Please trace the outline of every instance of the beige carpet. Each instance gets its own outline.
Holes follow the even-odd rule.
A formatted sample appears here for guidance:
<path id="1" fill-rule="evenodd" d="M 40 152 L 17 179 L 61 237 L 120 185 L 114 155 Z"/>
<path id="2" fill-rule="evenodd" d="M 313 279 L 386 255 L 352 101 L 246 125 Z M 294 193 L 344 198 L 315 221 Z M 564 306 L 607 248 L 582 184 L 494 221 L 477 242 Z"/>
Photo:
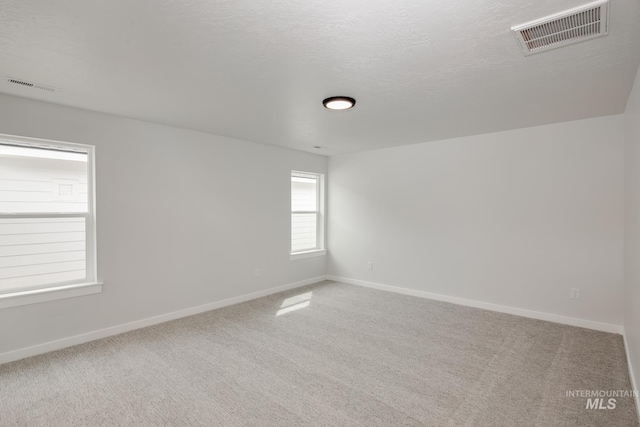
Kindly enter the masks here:
<path id="1" fill-rule="evenodd" d="M 638 426 L 634 403 L 631 398 L 618 398 L 615 409 L 586 409 L 587 398 L 565 396 L 568 390 L 630 390 L 622 338 L 615 335 L 331 282 L 310 286 L 0 366 L 0 426 L 176 425 L 227 426 Z"/>

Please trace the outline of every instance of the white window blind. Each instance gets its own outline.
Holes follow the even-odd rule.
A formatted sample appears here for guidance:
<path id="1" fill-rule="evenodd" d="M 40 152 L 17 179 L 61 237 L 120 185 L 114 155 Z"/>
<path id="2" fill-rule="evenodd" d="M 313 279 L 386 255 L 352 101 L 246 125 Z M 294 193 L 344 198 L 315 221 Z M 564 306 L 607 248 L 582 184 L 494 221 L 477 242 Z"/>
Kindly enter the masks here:
<path id="1" fill-rule="evenodd" d="M 0 294 L 95 280 L 94 243 L 90 237 L 94 230 L 91 188 L 90 148 L 74 144 L 56 146 L 20 141 L 0 141 Z"/>
<path id="2" fill-rule="evenodd" d="M 291 208 L 292 212 L 291 221 L 291 252 L 296 253 L 319 249 L 321 240 L 319 235 L 321 215 L 320 209 L 320 175 L 300 172 L 292 172 L 291 177 Z"/>

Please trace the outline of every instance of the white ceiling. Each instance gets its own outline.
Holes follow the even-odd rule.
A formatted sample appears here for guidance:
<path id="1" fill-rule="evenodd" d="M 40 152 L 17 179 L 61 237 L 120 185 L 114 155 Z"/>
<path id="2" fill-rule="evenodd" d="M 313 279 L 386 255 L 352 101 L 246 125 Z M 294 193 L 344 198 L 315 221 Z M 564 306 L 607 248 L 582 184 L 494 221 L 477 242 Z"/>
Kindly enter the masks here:
<path id="1" fill-rule="evenodd" d="M 269 144 L 278 145 L 328 155 L 622 113 L 640 61 L 640 0 L 611 0 L 609 36 L 528 57 L 523 56 L 509 27 L 588 3 L 580 0 L 306 0 L 120 0 L 98 1 L 74 0 L 0 0 L 0 92 Z M 355 97 L 358 105 L 351 111 L 332 112 L 322 109 L 322 99 L 335 94 Z M 53 93 L 6 83 L 6 75 L 60 88 Z"/>

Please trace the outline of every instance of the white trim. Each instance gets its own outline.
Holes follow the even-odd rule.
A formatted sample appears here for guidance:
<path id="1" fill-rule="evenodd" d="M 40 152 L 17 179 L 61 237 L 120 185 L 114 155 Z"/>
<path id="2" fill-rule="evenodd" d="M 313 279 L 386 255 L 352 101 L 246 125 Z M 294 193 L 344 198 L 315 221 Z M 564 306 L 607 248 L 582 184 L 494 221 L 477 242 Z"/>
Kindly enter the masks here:
<path id="1" fill-rule="evenodd" d="M 87 280 L 94 281 L 98 281 L 97 268 L 98 263 L 97 256 L 97 227 L 96 204 L 96 164 L 95 147 L 92 145 L 86 145 L 88 157 L 87 166 L 87 191 L 88 215 L 91 217 L 86 220 L 85 238 L 86 242 L 86 268 Z"/>
<path id="2" fill-rule="evenodd" d="M 512 307 L 489 303 L 457 297 L 449 296 L 393 286 L 386 285 L 354 279 L 329 275 L 328 280 L 402 294 L 467 306 L 541 320 L 612 333 L 622 334 L 622 326 L 583 319 Z"/>
<path id="3" fill-rule="evenodd" d="M 25 305 L 61 299 L 94 294 L 102 292 L 102 282 L 91 282 L 89 283 L 75 284 L 56 286 L 51 286 L 39 289 L 25 290 L 20 290 L 4 294 L 0 294 L 0 309 Z"/>
<path id="4" fill-rule="evenodd" d="M 44 148 L 65 148 L 77 150 L 79 152 L 86 152 L 87 147 L 92 147 L 91 145 L 55 140 L 37 138 L 6 134 L 0 134 L 0 143 L 5 143 L 11 145 L 16 145 L 16 144 L 29 147 Z"/>
<path id="5" fill-rule="evenodd" d="M 637 391 L 638 387 L 636 383 L 635 378 L 633 367 L 630 355 L 629 350 L 628 342 L 626 337 L 626 333 L 623 326 L 622 334 L 625 350 L 627 361 L 630 379 L 632 389 Z M 634 399 L 638 416 L 640 416 L 640 397 L 636 395 Z"/>
<path id="6" fill-rule="evenodd" d="M 312 284 L 326 280 L 326 275 L 308 279 L 227 299 L 164 314 L 98 330 L 45 343 L 0 354 L 0 364 L 6 363 L 84 343 L 134 330 L 177 319 L 224 307 L 244 302 L 288 290 Z"/>
<path id="7" fill-rule="evenodd" d="M 326 255 L 326 249 L 317 249 L 315 250 L 293 253 L 290 254 L 290 260 L 295 260 L 315 257 L 324 256 Z"/>

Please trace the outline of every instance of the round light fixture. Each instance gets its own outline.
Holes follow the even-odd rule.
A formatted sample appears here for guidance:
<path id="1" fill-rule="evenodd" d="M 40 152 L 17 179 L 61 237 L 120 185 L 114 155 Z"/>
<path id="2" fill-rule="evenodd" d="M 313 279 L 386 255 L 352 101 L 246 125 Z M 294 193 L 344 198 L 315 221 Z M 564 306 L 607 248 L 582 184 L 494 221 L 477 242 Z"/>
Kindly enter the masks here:
<path id="1" fill-rule="evenodd" d="M 323 104 L 325 108 L 332 110 L 344 110 L 348 109 L 353 108 L 356 102 L 354 98 L 343 96 L 333 96 L 335 97 L 330 97 L 323 100 Z"/>

